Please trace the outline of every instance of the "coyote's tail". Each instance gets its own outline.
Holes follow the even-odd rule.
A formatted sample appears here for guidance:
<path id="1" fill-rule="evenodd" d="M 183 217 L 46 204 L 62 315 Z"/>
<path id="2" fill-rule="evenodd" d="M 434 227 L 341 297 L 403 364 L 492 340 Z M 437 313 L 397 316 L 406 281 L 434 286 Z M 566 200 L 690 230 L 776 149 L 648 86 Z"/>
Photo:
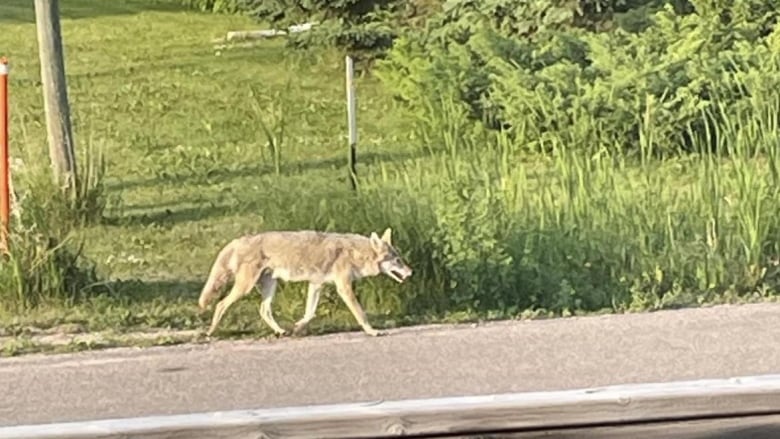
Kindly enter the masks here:
<path id="1" fill-rule="evenodd" d="M 229 279 L 232 273 L 229 266 L 229 262 L 233 252 L 233 241 L 222 249 L 218 254 L 215 261 L 210 270 L 209 276 L 200 294 L 198 302 L 200 308 L 205 309 L 208 304 L 218 295 L 219 291 L 226 283 Z"/>

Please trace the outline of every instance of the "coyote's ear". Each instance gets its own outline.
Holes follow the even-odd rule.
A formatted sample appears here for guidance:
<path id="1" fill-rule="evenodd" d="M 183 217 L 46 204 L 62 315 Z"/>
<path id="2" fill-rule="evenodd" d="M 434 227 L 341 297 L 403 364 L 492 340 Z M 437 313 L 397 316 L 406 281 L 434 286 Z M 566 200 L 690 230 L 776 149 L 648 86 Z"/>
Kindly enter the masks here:
<path id="1" fill-rule="evenodd" d="M 376 233 L 377 232 L 372 232 L 370 236 L 370 242 L 372 247 L 375 251 L 379 251 L 383 248 L 384 244 L 382 240 Z"/>
<path id="2" fill-rule="evenodd" d="M 388 244 L 392 245 L 391 238 L 391 232 L 392 234 L 391 228 L 386 228 L 381 238 L 382 240 Z"/>

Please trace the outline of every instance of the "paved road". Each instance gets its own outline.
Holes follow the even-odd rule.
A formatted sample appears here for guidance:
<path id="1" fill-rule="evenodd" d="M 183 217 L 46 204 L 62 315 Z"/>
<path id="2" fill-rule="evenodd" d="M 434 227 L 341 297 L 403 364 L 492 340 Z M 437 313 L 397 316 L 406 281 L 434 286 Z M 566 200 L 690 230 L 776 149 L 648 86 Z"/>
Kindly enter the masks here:
<path id="1" fill-rule="evenodd" d="M 53 356 L 30 356 L 0 360 L 0 426 L 123 417 L 310 404 L 578 388 L 614 384 L 780 373 L 780 304 L 760 304 L 639 314 L 533 321 L 399 329 L 385 337 L 370 338 L 358 333 L 266 341 L 214 342 L 209 344 L 142 349 L 122 349 Z"/>

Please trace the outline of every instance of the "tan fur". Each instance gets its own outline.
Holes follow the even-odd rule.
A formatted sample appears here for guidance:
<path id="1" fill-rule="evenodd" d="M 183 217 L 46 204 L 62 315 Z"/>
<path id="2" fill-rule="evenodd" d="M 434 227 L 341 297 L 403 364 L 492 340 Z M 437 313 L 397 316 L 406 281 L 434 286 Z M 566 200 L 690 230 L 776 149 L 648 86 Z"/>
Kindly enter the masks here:
<path id="1" fill-rule="evenodd" d="M 374 336 L 381 334 L 368 323 L 362 308 L 354 294 L 352 282 L 361 278 L 385 274 L 400 283 L 412 274 L 412 270 L 401 257 L 391 241 L 391 229 L 387 228 L 381 238 L 373 231 L 369 237 L 350 233 L 329 233 L 309 230 L 299 231 L 273 231 L 244 236 L 233 240 L 220 250 L 199 298 L 198 304 L 203 310 L 218 294 L 220 289 L 233 277 L 234 283 L 228 295 L 217 303 L 208 335 L 213 333 L 227 309 L 234 303 L 249 293 L 255 285 L 259 284 L 262 297 L 260 312 L 261 317 L 279 336 L 287 333 L 274 319 L 271 306 L 278 281 L 309 281 L 304 316 L 296 323 L 293 332 L 298 333 L 314 318 L 322 286 L 328 283 L 334 284 L 339 294 L 366 334 Z"/>

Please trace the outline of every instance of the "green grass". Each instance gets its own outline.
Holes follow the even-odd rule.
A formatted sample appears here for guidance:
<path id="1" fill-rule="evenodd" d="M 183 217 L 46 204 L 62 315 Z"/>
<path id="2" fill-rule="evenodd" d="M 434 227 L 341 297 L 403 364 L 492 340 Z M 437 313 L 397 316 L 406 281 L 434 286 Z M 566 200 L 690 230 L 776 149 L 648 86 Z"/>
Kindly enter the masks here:
<path id="1" fill-rule="evenodd" d="M 85 238 L 85 253 L 94 260 L 113 294 L 65 307 L 43 307 L 18 316 L 2 314 L 3 325 L 32 323 L 45 326 L 67 322 L 84 322 L 93 330 L 109 327 L 200 327 L 208 317 L 196 313 L 195 300 L 218 248 L 236 235 L 271 227 L 324 227 L 330 224 L 310 207 L 290 201 L 301 195 L 326 202 L 332 194 L 349 197 L 346 166 L 346 121 L 341 57 L 325 54 L 286 56 L 281 41 L 269 42 L 258 47 L 215 50 L 211 41 L 231 30 L 258 26 L 249 19 L 159 8 L 145 8 L 147 2 L 126 2 L 122 8 L 106 7 L 100 2 L 62 2 L 62 25 L 75 136 L 79 145 L 101 146 L 107 158 L 106 190 L 112 206 L 102 224 L 78 230 L 77 238 Z M 0 46 L 11 61 L 12 155 L 30 163 L 45 160 L 45 128 L 38 79 L 38 58 L 32 14 L 27 2 L 13 1 L 0 6 L 0 16 L 7 17 Z M 375 91 L 376 82 L 361 79 L 359 173 L 379 162 L 389 163 L 411 158 L 416 153 L 399 133 L 405 129 L 396 119 L 386 117 L 390 103 Z M 262 122 L 274 130 L 280 123 L 274 120 L 273 107 L 283 101 L 290 103 L 283 111 L 287 126 L 281 149 L 281 168 L 277 171 L 263 133 Z M 224 327 L 243 331 L 263 330 L 255 304 L 248 300 L 230 313 Z M 289 313 L 303 291 L 290 301 L 280 300 L 280 310 Z M 342 311 L 335 320 L 350 323 Z"/>
<path id="2" fill-rule="evenodd" d="M 510 140 L 474 131 L 457 106 L 431 107 L 425 118 L 398 108 L 373 76 L 358 78 L 359 194 L 352 193 L 348 185 L 343 60 L 336 52 L 288 53 L 280 40 L 216 50 L 211 41 L 231 30 L 257 26 L 244 17 L 201 14 L 177 9 L 166 2 L 128 1 L 117 7 L 110 2 L 64 0 L 62 25 L 75 134 L 83 164 L 85 147 L 99 147 L 107 159 L 105 190 L 109 202 L 102 221 L 75 229 L 74 242 L 84 241 L 84 254 L 95 262 L 102 291 L 74 301 L 55 297 L 24 309 L 0 305 L 0 325 L 7 334 L 24 333 L 27 326 L 46 328 L 75 323 L 88 330 L 205 329 L 212 314 L 197 311 L 196 298 L 218 249 L 238 234 L 269 229 L 311 228 L 369 233 L 389 226 L 416 273 L 411 282 L 400 287 L 388 279 L 364 280 L 356 285 L 361 300 L 377 328 L 430 321 L 643 310 L 708 303 L 762 299 L 775 294 L 779 202 L 772 126 L 761 125 L 776 116 L 777 102 L 766 102 L 767 117 L 736 116 L 725 141 L 731 147 L 755 144 L 763 159 L 755 159 L 745 152 L 726 158 L 707 154 L 674 160 L 641 162 L 616 155 L 576 155 L 557 143 L 546 156 L 527 156 Z M 0 51 L 11 59 L 12 155 L 32 167 L 47 162 L 34 23 L 27 1 L 9 0 L 0 5 Z M 222 320 L 221 336 L 270 335 L 258 316 L 259 296 L 235 304 Z M 353 318 L 329 288 L 310 330 L 315 333 L 357 328 Z M 274 306 L 278 321 L 287 326 L 302 315 L 305 285 L 283 285 Z"/>

